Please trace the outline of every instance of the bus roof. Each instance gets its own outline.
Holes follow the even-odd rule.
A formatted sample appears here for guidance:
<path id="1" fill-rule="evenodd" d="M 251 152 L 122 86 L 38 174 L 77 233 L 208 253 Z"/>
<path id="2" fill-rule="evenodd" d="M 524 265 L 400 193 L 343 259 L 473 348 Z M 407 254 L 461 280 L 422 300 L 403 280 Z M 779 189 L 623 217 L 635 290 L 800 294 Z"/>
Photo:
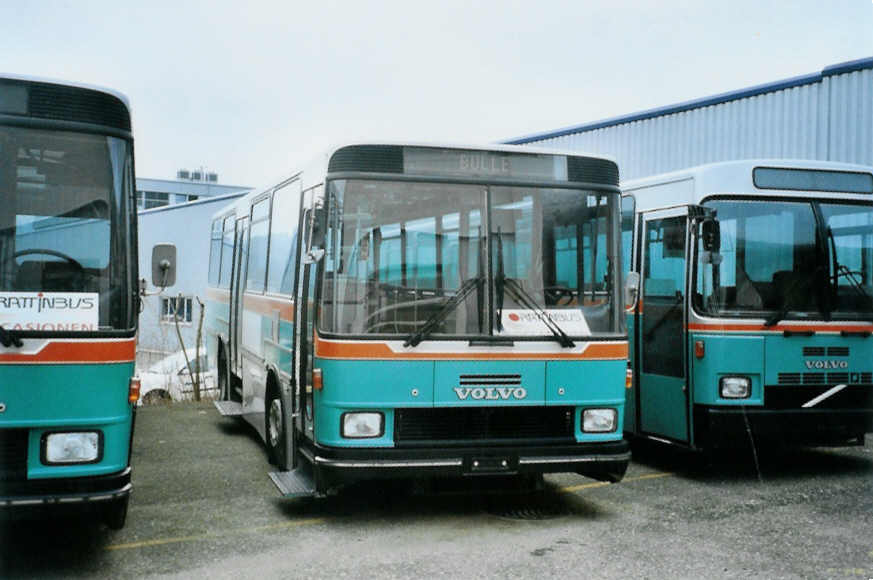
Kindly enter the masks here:
<path id="1" fill-rule="evenodd" d="M 870 180 L 873 184 L 873 167 L 862 165 L 812 160 L 772 159 L 761 158 L 707 164 L 621 183 L 622 192 L 635 195 L 637 211 L 698 204 L 711 195 L 726 194 L 758 195 L 772 197 L 835 197 L 873 202 L 873 190 L 862 192 L 848 192 L 836 190 L 818 189 L 814 191 L 806 191 L 794 188 L 758 187 L 755 182 L 755 169 L 776 169 L 831 172 L 843 172 L 870 175 Z"/>
<path id="2" fill-rule="evenodd" d="M 222 208 L 211 216 L 213 220 L 231 213 L 238 213 L 236 208 L 247 208 L 252 199 L 285 183 L 298 178 L 301 179 L 301 186 L 304 190 L 324 182 L 324 177 L 327 173 L 329 161 L 335 153 L 344 148 L 358 146 L 397 146 L 419 148 L 453 149 L 471 151 L 518 153 L 549 155 L 562 155 L 572 157 L 584 157 L 604 160 L 616 163 L 614 157 L 601 154 L 589 154 L 576 151 L 537 147 L 500 144 L 469 144 L 430 142 L 376 140 L 374 141 L 352 141 L 336 144 L 328 148 L 295 173 L 287 174 L 271 182 L 269 186 L 252 191 L 245 196 Z"/>

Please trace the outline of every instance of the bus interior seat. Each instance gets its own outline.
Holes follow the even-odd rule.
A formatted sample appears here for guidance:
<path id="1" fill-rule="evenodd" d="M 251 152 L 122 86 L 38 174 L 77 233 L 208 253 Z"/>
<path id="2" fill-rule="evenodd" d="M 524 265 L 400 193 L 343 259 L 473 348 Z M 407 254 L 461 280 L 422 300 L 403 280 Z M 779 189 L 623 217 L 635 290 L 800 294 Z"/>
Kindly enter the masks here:
<path id="1" fill-rule="evenodd" d="M 780 308 L 786 306 L 798 309 L 807 309 L 815 307 L 815 295 L 811 291 L 812 281 L 807 273 L 787 270 L 775 271 L 773 277 L 774 299 L 772 304 L 764 305 L 773 308 Z"/>

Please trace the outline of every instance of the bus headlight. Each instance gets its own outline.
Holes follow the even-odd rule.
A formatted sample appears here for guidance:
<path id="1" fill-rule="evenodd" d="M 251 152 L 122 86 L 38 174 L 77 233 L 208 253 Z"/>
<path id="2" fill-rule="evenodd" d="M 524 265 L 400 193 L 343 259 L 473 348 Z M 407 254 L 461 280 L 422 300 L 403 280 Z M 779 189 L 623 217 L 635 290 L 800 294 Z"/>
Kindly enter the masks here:
<path id="1" fill-rule="evenodd" d="M 582 414 L 583 432 L 590 433 L 604 433 L 616 431 L 617 426 L 617 410 L 605 408 L 603 409 L 585 409 Z"/>
<path id="2" fill-rule="evenodd" d="M 342 414 L 341 421 L 341 433 L 344 438 L 375 438 L 383 436 L 383 415 L 379 412 L 351 412 Z"/>
<path id="3" fill-rule="evenodd" d="M 99 461 L 101 457 L 102 443 L 100 433 L 95 431 L 84 431 L 85 432 L 50 433 L 43 435 L 42 454 L 42 462 L 46 464 L 64 464 L 93 463 Z"/>
<path id="4" fill-rule="evenodd" d="M 738 399 L 749 398 L 751 394 L 751 382 L 749 377 L 743 376 L 729 376 L 725 377 L 721 377 L 719 381 L 719 394 L 721 398 L 730 399 Z"/>

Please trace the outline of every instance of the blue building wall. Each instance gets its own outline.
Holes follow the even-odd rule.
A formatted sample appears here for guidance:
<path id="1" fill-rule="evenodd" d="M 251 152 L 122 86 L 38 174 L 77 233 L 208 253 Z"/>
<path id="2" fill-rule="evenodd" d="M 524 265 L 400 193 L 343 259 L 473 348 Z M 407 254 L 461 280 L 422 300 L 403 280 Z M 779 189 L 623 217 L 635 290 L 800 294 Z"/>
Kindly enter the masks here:
<path id="1" fill-rule="evenodd" d="M 529 144 L 612 156 L 619 162 L 622 180 L 634 179 L 706 163 L 753 158 L 781 158 L 812 159 L 873 165 L 873 57 L 827 67 L 820 72 L 674 105 L 605 120 L 527 136 L 505 141 L 511 144 Z"/>

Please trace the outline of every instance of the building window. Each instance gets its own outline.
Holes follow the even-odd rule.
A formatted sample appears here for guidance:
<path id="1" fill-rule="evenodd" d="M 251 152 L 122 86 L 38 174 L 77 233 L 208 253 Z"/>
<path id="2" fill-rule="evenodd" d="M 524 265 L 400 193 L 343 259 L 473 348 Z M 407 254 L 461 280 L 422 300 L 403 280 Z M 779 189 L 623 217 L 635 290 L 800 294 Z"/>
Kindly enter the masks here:
<path id="1" fill-rule="evenodd" d="M 140 209 L 149 209 L 169 205 L 169 194 L 159 192 L 141 191 L 137 191 L 137 207 Z"/>
<path id="2" fill-rule="evenodd" d="M 168 324 L 175 324 L 175 314 L 178 313 L 178 319 L 180 324 L 190 324 L 192 321 L 192 297 L 179 296 L 177 297 L 161 298 L 161 322 Z"/>

